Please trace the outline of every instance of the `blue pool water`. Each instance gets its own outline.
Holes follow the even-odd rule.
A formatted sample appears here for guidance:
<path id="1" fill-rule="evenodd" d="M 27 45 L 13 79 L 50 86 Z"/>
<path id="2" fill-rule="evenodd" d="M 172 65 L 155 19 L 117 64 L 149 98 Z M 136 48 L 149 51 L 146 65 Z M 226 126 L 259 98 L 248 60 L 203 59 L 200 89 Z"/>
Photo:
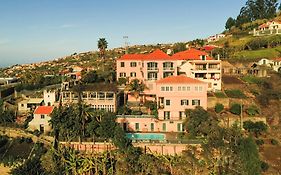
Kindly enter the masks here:
<path id="1" fill-rule="evenodd" d="M 126 137 L 133 140 L 156 140 L 161 141 L 165 140 L 165 134 L 159 133 L 128 133 L 127 132 Z"/>

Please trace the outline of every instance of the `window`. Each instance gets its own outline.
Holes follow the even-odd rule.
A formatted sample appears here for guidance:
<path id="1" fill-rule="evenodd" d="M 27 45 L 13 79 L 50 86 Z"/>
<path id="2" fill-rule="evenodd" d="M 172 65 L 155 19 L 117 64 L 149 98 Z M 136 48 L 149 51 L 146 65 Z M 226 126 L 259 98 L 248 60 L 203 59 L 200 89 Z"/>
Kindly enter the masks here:
<path id="1" fill-rule="evenodd" d="M 186 88 L 186 91 L 190 91 L 190 87 L 188 85 Z"/>
<path id="2" fill-rule="evenodd" d="M 177 126 L 177 131 L 180 132 L 184 131 L 183 128 L 183 127 L 182 123 L 178 123 Z"/>
<path id="3" fill-rule="evenodd" d="M 151 131 L 154 131 L 154 123 L 151 123 L 150 126 Z"/>
<path id="4" fill-rule="evenodd" d="M 187 117 L 186 116 L 184 111 L 180 111 L 179 114 L 179 120 L 181 120 L 185 118 L 183 117 Z"/>
<path id="5" fill-rule="evenodd" d="M 163 65 L 164 70 L 173 70 L 173 63 L 171 62 L 164 62 Z"/>
<path id="6" fill-rule="evenodd" d="M 206 55 L 203 55 L 201 56 L 202 60 L 206 60 Z"/>
<path id="7" fill-rule="evenodd" d="M 169 120 L 170 118 L 170 111 L 164 111 L 164 120 Z"/>
<path id="8" fill-rule="evenodd" d="M 200 100 L 196 99 L 195 99 L 193 100 L 192 101 L 192 105 L 195 106 L 200 106 Z"/>
<path id="9" fill-rule="evenodd" d="M 195 86 L 195 91 L 198 91 L 198 86 Z"/>
<path id="10" fill-rule="evenodd" d="M 21 104 L 21 107 L 24 107 L 24 104 Z"/>
<path id="11" fill-rule="evenodd" d="M 201 86 L 199 86 L 199 92 L 202 92 L 203 91 L 203 87 Z"/>
<path id="12" fill-rule="evenodd" d="M 126 73 L 124 72 L 122 72 L 118 75 L 121 77 L 126 77 Z"/>
<path id="13" fill-rule="evenodd" d="M 41 115 L 41 119 L 44 119 L 45 117 L 45 115 Z"/>
<path id="14" fill-rule="evenodd" d="M 182 91 L 186 91 L 186 87 L 182 87 Z"/>
<path id="15" fill-rule="evenodd" d="M 162 131 L 166 131 L 166 123 L 163 123 L 162 126 Z"/>
<path id="16" fill-rule="evenodd" d="M 125 67 L 125 62 L 121 62 L 121 67 Z"/>
<path id="17" fill-rule="evenodd" d="M 148 68 L 146 69 L 151 70 L 157 70 L 158 64 L 155 62 L 150 62 L 148 63 L 147 64 L 147 65 Z"/>
<path id="18" fill-rule="evenodd" d="M 149 72 L 148 75 L 148 80 L 157 80 L 157 73 L 153 72 Z"/>
<path id="19" fill-rule="evenodd" d="M 167 99 L 166 101 L 166 105 L 169 106 L 170 106 L 170 102 L 171 104 L 170 100 Z"/>
<path id="20" fill-rule="evenodd" d="M 185 99 L 181 100 L 181 105 L 184 106 L 185 106 L 189 105 L 189 103 L 188 99 Z"/>
<path id="21" fill-rule="evenodd" d="M 161 89 L 161 91 L 165 91 L 165 87 L 162 86 Z"/>
<path id="22" fill-rule="evenodd" d="M 178 89 L 178 91 L 181 91 L 181 86 L 179 86 Z"/>
<path id="23" fill-rule="evenodd" d="M 99 92 L 98 95 L 98 99 L 103 100 L 105 99 L 105 93 L 103 92 Z"/>
<path id="24" fill-rule="evenodd" d="M 173 72 L 164 72 L 163 74 L 163 78 L 165 78 L 173 75 Z"/>
<path id="25" fill-rule="evenodd" d="M 130 75 L 130 77 L 136 77 L 136 72 L 131 72 Z"/>
<path id="26" fill-rule="evenodd" d="M 130 65 L 130 67 L 136 67 L 137 65 L 137 63 L 135 62 L 131 62 Z"/>
<path id="27" fill-rule="evenodd" d="M 140 129 L 139 123 L 135 123 L 135 130 L 137 131 L 141 130 Z"/>

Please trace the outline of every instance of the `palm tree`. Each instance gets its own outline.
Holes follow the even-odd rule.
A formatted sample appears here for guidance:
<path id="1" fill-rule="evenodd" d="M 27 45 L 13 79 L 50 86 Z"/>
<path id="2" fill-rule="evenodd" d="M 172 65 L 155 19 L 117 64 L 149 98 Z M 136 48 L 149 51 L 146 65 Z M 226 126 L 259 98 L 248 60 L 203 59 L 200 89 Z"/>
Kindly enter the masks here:
<path id="1" fill-rule="evenodd" d="M 146 88 L 145 84 L 144 83 L 139 81 L 138 79 L 135 79 L 133 80 L 129 83 L 125 89 L 126 90 L 136 98 L 136 100 L 138 100 L 141 94 Z"/>
<path id="2" fill-rule="evenodd" d="M 108 43 L 105 38 L 100 38 L 98 41 L 98 48 L 100 51 L 100 56 L 102 59 L 102 71 L 104 71 L 104 66 L 105 62 L 104 64 L 105 58 L 105 52 L 108 45 Z"/>
<path id="3" fill-rule="evenodd" d="M 100 55 L 102 59 L 104 59 L 106 48 L 107 50 L 108 43 L 105 38 L 99 38 L 98 42 L 98 46 L 97 44 L 99 51 L 100 49 Z"/>

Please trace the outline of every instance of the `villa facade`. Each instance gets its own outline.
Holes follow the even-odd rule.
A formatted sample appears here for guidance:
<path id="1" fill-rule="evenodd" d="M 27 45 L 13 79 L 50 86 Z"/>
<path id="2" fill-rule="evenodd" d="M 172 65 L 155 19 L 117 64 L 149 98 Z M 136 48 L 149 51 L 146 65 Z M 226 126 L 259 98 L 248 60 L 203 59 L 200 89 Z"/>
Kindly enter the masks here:
<path id="1" fill-rule="evenodd" d="M 91 106 L 91 108 L 108 111 L 111 112 L 116 112 L 117 108 L 117 101 L 118 103 L 117 96 L 117 89 L 115 85 L 111 84 L 103 85 L 105 84 L 90 84 L 88 85 L 84 85 L 80 87 L 79 86 L 81 93 L 81 100 L 82 102 Z M 61 93 L 61 100 L 63 105 L 69 104 L 78 103 L 79 98 L 79 94 L 77 90 L 77 86 L 72 87 L 74 88 L 68 89 L 63 89 Z"/>

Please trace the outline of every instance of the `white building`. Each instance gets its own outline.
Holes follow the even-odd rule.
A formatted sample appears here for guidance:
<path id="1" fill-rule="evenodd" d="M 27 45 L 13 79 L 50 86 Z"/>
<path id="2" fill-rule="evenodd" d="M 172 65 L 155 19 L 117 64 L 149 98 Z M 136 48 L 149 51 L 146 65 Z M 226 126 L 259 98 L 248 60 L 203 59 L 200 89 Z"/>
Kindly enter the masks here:
<path id="1" fill-rule="evenodd" d="M 44 102 L 45 106 L 54 106 L 54 104 L 56 101 L 56 96 L 57 98 L 56 91 L 52 90 L 44 90 L 43 94 L 44 98 Z"/>
<path id="2" fill-rule="evenodd" d="M 49 121 L 51 118 L 51 116 L 50 116 L 54 109 L 54 107 L 52 106 L 38 106 L 35 110 L 33 114 L 34 114 L 33 117 L 34 117 L 31 122 L 30 120 L 29 127 L 32 130 L 36 130 L 36 129 L 42 132 L 47 132 L 51 130 L 51 125 L 50 127 Z"/>

